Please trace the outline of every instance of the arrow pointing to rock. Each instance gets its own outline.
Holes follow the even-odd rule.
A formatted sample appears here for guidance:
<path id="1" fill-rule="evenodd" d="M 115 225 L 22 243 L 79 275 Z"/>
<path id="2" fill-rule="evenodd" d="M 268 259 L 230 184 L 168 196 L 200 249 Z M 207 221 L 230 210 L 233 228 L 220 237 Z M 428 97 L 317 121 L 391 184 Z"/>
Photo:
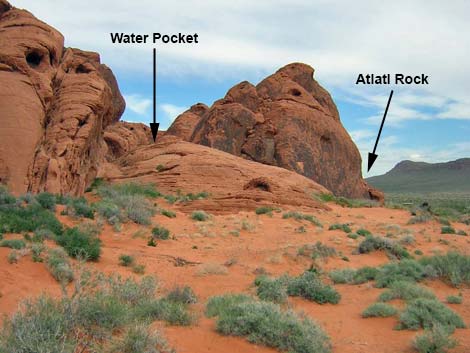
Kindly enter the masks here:
<path id="1" fill-rule="evenodd" d="M 155 143 L 156 139 L 158 132 L 159 127 L 159 123 L 156 122 L 156 50 L 154 47 L 153 52 L 153 121 L 150 125 L 152 136 Z"/>
<path id="2" fill-rule="evenodd" d="M 377 147 L 381 134 L 391 101 L 394 92 L 395 91 L 391 90 L 384 114 L 378 134 L 374 147 L 373 151 L 372 153 L 368 152 L 368 167 L 367 171 L 369 172 L 371 168 L 376 160 L 378 156 L 375 152 L 376 152 Z"/>

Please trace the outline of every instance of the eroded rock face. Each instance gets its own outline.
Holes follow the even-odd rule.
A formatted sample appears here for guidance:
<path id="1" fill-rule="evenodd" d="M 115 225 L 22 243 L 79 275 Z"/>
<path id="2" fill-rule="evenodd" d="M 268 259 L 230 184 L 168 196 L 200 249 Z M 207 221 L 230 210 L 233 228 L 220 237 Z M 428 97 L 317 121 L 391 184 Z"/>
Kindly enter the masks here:
<path id="1" fill-rule="evenodd" d="M 251 161 L 211 148 L 186 142 L 174 136 L 166 135 L 158 138 L 157 143 L 153 144 L 142 145 L 114 160 L 103 164 L 99 176 L 111 182 L 127 182 L 134 181 L 148 183 L 155 183 L 161 192 L 174 194 L 178 191 L 185 193 L 209 192 L 211 196 L 207 199 L 180 205 L 184 211 L 203 209 L 215 213 L 232 212 L 242 210 L 252 210 L 264 204 L 268 205 L 279 204 L 300 207 L 313 207 L 321 209 L 329 209 L 324 204 L 320 203 L 312 196 L 316 193 L 330 193 L 324 187 L 303 176 L 285 169 L 261 164 Z"/>
<path id="2" fill-rule="evenodd" d="M 277 166 L 294 171 L 319 183 L 338 195 L 354 198 L 369 198 L 381 200 L 382 194 L 370 188 L 362 179 L 361 166 L 361 158 L 358 150 L 341 123 L 337 109 L 329 93 L 313 79 L 314 70 L 306 64 L 294 63 L 284 67 L 255 86 L 245 81 L 231 88 L 224 98 L 216 102 L 210 109 L 204 110 L 196 116 L 191 110 L 180 115 L 168 132 L 189 141 L 211 147 L 258 162 Z M 187 126 L 184 131 L 178 126 Z"/>
<path id="3" fill-rule="evenodd" d="M 64 38 L 58 31 L 37 19 L 27 11 L 14 8 L 4 0 L 0 1 L 0 183 L 6 183 L 14 193 L 47 191 L 58 193 L 81 194 L 89 183 L 94 179 L 103 156 L 103 131 L 106 126 L 118 120 L 124 111 L 125 104 L 111 70 L 100 63 L 99 54 L 64 47 Z"/>

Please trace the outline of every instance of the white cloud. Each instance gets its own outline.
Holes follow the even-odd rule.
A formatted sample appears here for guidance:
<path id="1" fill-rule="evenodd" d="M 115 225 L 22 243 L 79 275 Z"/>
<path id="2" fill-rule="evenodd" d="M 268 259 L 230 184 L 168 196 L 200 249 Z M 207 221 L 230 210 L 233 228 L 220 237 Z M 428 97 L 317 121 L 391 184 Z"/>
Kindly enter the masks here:
<path id="1" fill-rule="evenodd" d="M 172 121 L 179 115 L 188 109 L 187 107 L 178 106 L 171 104 L 165 103 L 159 105 L 159 109 L 164 113 L 164 118 L 171 124 Z"/>
<path id="2" fill-rule="evenodd" d="M 126 102 L 126 108 L 130 109 L 131 111 L 140 115 L 144 115 L 148 114 L 148 111 L 152 103 L 152 101 L 151 100 L 141 96 L 137 94 L 132 94 L 128 95 L 124 95 L 124 98 Z"/>

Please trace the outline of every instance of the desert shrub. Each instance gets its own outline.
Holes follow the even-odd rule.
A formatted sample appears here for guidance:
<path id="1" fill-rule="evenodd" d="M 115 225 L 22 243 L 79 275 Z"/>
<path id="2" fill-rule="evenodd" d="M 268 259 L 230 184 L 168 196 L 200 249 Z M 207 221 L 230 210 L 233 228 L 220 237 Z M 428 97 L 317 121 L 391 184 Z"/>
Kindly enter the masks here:
<path id="1" fill-rule="evenodd" d="M 130 255 L 123 254 L 119 256 L 119 265 L 121 266 L 128 267 L 132 266 L 135 262 L 135 258 L 134 257 Z"/>
<path id="2" fill-rule="evenodd" d="M 109 224 L 114 225 L 124 222 L 126 218 L 121 209 L 118 205 L 114 203 L 109 200 L 102 200 L 94 204 L 94 207 L 99 216 L 105 219 Z"/>
<path id="3" fill-rule="evenodd" d="M 455 234 L 456 232 L 454 228 L 450 226 L 443 226 L 441 229 L 441 234 Z"/>
<path id="4" fill-rule="evenodd" d="M 298 277 L 292 278 L 288 281 L 287 292 L 288 296 L 298 296 L 317 303 L 322 304 L 329 303 L 336 304 L 341 300 L 341 295 L 331 286 L 325 284 L 319 279 L 317 274 L 311 271 L 307 271 Z"/>
<path id="5" fill-rule="evenodd" d="M 22 249 L 26 247 L 26 244 L 24 240 L 20 239 L 5 239 L 1 241 L 0 242 L 0 247 L 5 247 L 13 249 L 18 250 Z"/>
<path id="6" fill-rule="evenodd" d="M 266 302 L 259 302 L 249 298 L 237 296 L 235 300 L 228 296 L 211 298 L 207 305 L 207 311 L 217 316 L 216 328 L 221 334 L 228 335 L 246 337 L 250 342 L 267 346 L 294 353 L 331 353 L 331 346 L 329 338 L 317 324 L 308 318 L 300 317 L 292 311 L 283 312 L 277 304 Z M 219 305 L 223 301 L 225 305 Z"/>
<path id="7" fill-rule="evenodd" d="M 420 264 L 432 270 L 434 276 L 442 279 L 448 282 L 454 286 L 458 286 L 462 284 L 470 284 L 470 256 L 454 252 L 450 252 L 444 255 L 436 255 L 428 257 L 424 257 L 420 259 Z"/>
<path id="8" fill-rule="evenodd" d="M 193 316 L 188 311 L 188 305 L 178 302 L 170 301 L 164 298 L 157 300 L 145 300 L 138 304 L 137 311 L 138 316 L 148 321 L 162 320 L 171 325 L 182 326 L 189 326 L 194 320 Z"/>
<path id="9" fill-rule="evenodd" d="M 345 269 L 335 270 L 331 271 L 329 275 L 331 279 L 332 279 L 334 283 L 343 284 L 361 284 L 370 281 L 375 280 L 376 276 L 379 271 L 379 269 L 371 267 L 364 267 L 356 270 L 352 269 Z"/>
<path id="10" fill-rule="evenodd" d="M 385 250 L 389 255 L 398 259 L 407 258 L 411 257 L 407 250 L 397 243 L 386 238 L 381 237 L 367 236 L 366 239 L 361 242 L 358 247 L 358 253 L 363 254 L 369 253 L 372 251 Z"/>
<path id="11" fill-rule="evenodd" d="M 169 218 L 174 218 L 176 217 L 176 213 L 170 210 L 163 209 L 159 212 L 161 212 L 161 214 Z"/>
<path id="12" fill-rule="evenodd" d="M 399 243 L 403 245 L 413 245 L 415 242 L 416 241 L 414 236 L 410 234 L 408 235 L 404 235 L 399 239 Z"/>
<path id="13" fill-rule="evenodd" d="M 55 234 L 51 231 L 50 230 L 45 228 L 40 228 L 42 229 L 37 229 L 35 230 L 32 238 L 32 242 L 36 243 L 40 243 L 45 242 L 43 241 L 47 239 L 50 240 L 54 240 L 55 238 Z"/>
<path id="14" fill-rule="evenodd" d="M 132 267 L 132 271 L 137 274 L 144 274 L 145 272 L 145 265 L 141 264 L 134 264 Z"/>
<path id="15" fill-rule="evenodd" d="M 58 244 L 62 246 L 69 255 L 70 256 L 76 258 L 84 258 L 91 261 L 97 261 L 101 254 L 101 240 L 91 233 L 82 231 L 77 227 L 69 228 L 59 237 L 57 239 Z"/>
<path id="16" fill-rule="evenodd" d="M 366 229 L 362 228 L 361 228 L 357 230 L 356 233 L 361 236 L 368 236 L 372 235 L 371 232 Z"/>
<path id="17" fill-rule="evenodd" d="M 86 192 L 90 192 L 97 189 L 99 187 L 105 184 L 105 180 L 102 178 L 95 178 L 88 188 L 84 191 Z"/>
<path id="18" fill-rule="evenodd" d="M 125 331 L 121 337 L 115 339 L 111 342 L 109 351 L 105 351 L 108 353 L 158 353 L 167 351 L 167 341 L 156 331 L 154 331 L 145 326 L 146 325 L 133 325 Z"/>
<path id="19" fill-rule="evenodd" d="M 418 298 L 435 299 L 437 298 L 432 291 L 425 287 L 416 284 L 411 282 L 403 281 L 392 282 L 389 289 L 380 294 L 378 300 L 382 302 L 390 301 L 395 299 L 399 299 L 407 301 L 413 300 Z"/>
<path id="20" fill-rule="evenodd" d="M 0 184 L 0 206 L 7 205 L 14 205 L 16 202 L 17 201 L 15 197 L 8 192 L 7 188 L 3 185 Z"/>
<path id="21" fill-rule="evenodd" d="M 178 286 L 174 288 L 164 297 L 168 300 L 168 301 L 176 303 L 187 304 L 192 304 L 197 303 L 198 300 L 196 295 L 192 289 L 191 287 L 187 286 L 182 287 Z"/>
<path id="22" fill-rule="evenodd" d="M 321 201 L 326 202 L 333 202 L 343 207 L 353 208 L 362 207 L 374 207 L 378 205 L 378 202 L 370 200 L 353 199 L 349 199 L 344 197 L 338 197 L 331 194 L 321 193 L 313 196 Z"/>
<path id="23" fill-rule="evenodd" d="M 396 315 L 398 311 L 397 310 L 396 308 L 388 304 L 384 303 L 374 303 L 364 310 L 362 314 L 362 317 L 366 318 L 375 317 L 388 317 Z"/>
<path id="24" fill-rule="evenodd" d="M 445 353 L 449 349 L 453 348 L 457 345 L 457 341 L 451 338 L 450 335 L 451 333 L 447 327 L 440 325 L 435 324 L 431 329 L 424 330 L 426 331 L 422 334 L 417 336 L 413 342 L 414 347 L 418 353 Z"/>
<path id="25" fill-rule="evenodd" d="M 260 276 L 255 280 L 255 284 L 257 287 L 257 295 L 261 300 L 274 302 L 275 303 L 281 304 L 286 302 L 288 297 L 287 292 L 287 283 L 289 279 L 284 277 L 273 279 L 266 276 Z"/>
<path id="26" fill-rule="evenodd" d="M 222 312 L 228 308 L 244 303 L 248 302 L 253 301 L 253 298 L 247 295 L 243 294 L 225 294 L 227 295 L 215 296 L 210 298 L 207 303 L 205 312 L 206 316 L 210 318 L 212 317 L 219 316 Z"/>
<path id="27" fill-rule="evenodd" d="M 207 264 L 202 264 L 198 266 L 196 273 L 197 276 L 214 275 L 227 275 L 228 271 L 226 267 L 216 263 L 205 263 Z"/>
<path id="28" fill-rule="evenodd" d="M 54 278 L 60 283 L 64 283 L 66 284 L 70 282 L 74 279 L 74 275 L 67 253 L 61 248 L 57 248 L 55 249 L 49 250 L 46 265 L 48 269 Z"/>
<path id="29" fill-rule="evenodd" d="M 463 299 L 461 295 L 455 296 L 456 295 L 451 295 L 446 298 L 447 302 L 447 303 L 452 304 L 461 304 L 463 301 Z"/>
<path id="30" fill-rule="evenodd" d="M 346 233 L 351 233 L 352 231 L 349 225 L 347 224 L 342 224 L 337 223 L 330 225 L 329 230 L 341 230 Z"/>
<path id="31" fill-rule="evenodd" d="M 39 229 L 48 229 L 57 234 L 62 233 L 62 225 L 51 211 L 47 210 L 36 204 L 24 206 L 9 205 L 0 207 L 0 227 L 2 231 L 14 233 L 29 232 L 33 232 Z"/>
<path id="32" fill-rule="evenodd" d="M 166 228 L 161 226 L 157 226 L 152 229 L 152 234 L 153 238 L 161 240 L 165 240 L 169 239 L 170 235 L 170 231 Z"/>
<path id="33" fill-rule="evenodd" d="M 336 249 L 332 247 L 325 245 L 319 241 L 318 241 L 314 244 L 307 244 L 300 247 L 298 251 L 298 255 L 311 257 L 313 259 L 319 259 L 317 258 L 327 259 L 325 258 L 336 256 Z"/>
<path id="34" fill-rule="evenodd" d="M 31 249 L 32 257 L 33 262 L 43 262 L 43 258 L 41 256 L 42 254 L 46 248 L 44 244 L 40 243 L 34 243 L 31 245 Z"/>
<path id="35" fill-rule="evenodd" d="M 154 184 L 137 183 L 133 182 L 117 184 L 110 185 L 108 184 L 101 184 L 97 189 L 97 194 L 103 198 L 115 199 L 120 196 L 125 195 L 138 195 L 151 198 L 157 198 L 163 195 L 156 189 Z"/>
<path id="36" fill-rule="evenodd" d="M 334 270 L 329 273 L 329 276 L 334 283 L 337 284 L 349 284 L 354 283 L 354 278 L 356 274 L 357 271 L 353 269 L 348 268 L 344 269 Z"/>
<path id="37" fill-rule="evenodd" d="M 423 212 L 414 216 L 412 216 L 408 222 L 409 225 L 416 224 L 425 223 L 431 220 L 432 218 L 432 217 L 431 213 L 427 212 Z"/>
<path id="38" fill-rule="evenodd" d="M 379 274 L 379 269 L 372 267 L 365 266 L 357 270 L 356 271 L 353 281 L 354 284 L 360 284 L 368 282 L 376 279 L 378 272 Z"/>
<path id="39" fill-rule="evenodd" d="M 305 220 L 319 227 L 323 227 L 322 223 L 314 216 L 313 215 L 305 214 L 299 212 L 291 211 L 290 211 L 283 214 L 283 219 L 286 219 L 293 218 L 299 221 L 304 220 Z"/>
<path id="40" fill-rule="evenodd" d="M 355 233 L 349 233 L 347 236 L 347 237 L 355 240 L 356 239 L 360 236 L 359 235 Z"/>
<path id="41" fill-rule="evenodd" d="M 462 230 L 458 230 L 456 234 L 462 236 L 468 236 L 468 234 L 464 231 Z"/>
<path id="42" fill-rule="evenodd" d="M 256 208 L 255 212 L 258 216 L 259 215 L 265 214 L 272 215 L 272 210 L 273 212 L 274 208 L 269 206 L 262 206 L 257 208 Z"/>
<path id="43" fill-rule="evenodd" d="M 35 200 L 45 209 L 47 209 L 53 211 L 55 210 L 56 202 L 56 197 L 55 195 L 48 192 L 44 192 L 36 195 Z"/>
<path id="44" fill-rule="evenodd" d="M 408 303 L 404 311 L 399 315 L 399 329 L 407 329 L 416 330 L 420 328 L 429 329 L 437 325 L 442 325 L 448 327 L 452 331 L 456 328 L 465 328 L 465 325 L 461 317 L 445 305 L 438 301 L 433 299 L 418 298 Z"/>
<path id="45" fill-rule="evenodd" d="M 80 218 L 84 217 L 85 218 L 94 219 L 94 212 L 93 208 L 87 201 L 83 196 L 79 198 L 69 198 L 68 202 L 67 202 L 65 210 L 64 210 L 67 215 L 74 217 Z"/>
<path id="46" fill-rule="evenodd" d="M 193 211 L 191 215 L 191 219 L 197 221 L 206 221 L 209 219 L 209 215 L 205 212 L 201 210 L 197 211 Z"/>
<path id="47" fill-rule="evenodd" d="M 394 262 L 386 264 L 381 267 L 377 273 L 375 277 L 375 287 L 382 288 L 389 287 L 392 283 L 400 281 L 416 282 L 422 280 L 426 275 L 425 269 L 421 264 L 414 260 L 406 259 L 399 262 Z"/>
<path id="48" fill-rule="evenodd" d="M 13 250 L 8 254 L 7 259 L 7 260 L 9 264 L 13 264 L 17 263 L 20 257 L 19 253 L 15 250 Z"/>

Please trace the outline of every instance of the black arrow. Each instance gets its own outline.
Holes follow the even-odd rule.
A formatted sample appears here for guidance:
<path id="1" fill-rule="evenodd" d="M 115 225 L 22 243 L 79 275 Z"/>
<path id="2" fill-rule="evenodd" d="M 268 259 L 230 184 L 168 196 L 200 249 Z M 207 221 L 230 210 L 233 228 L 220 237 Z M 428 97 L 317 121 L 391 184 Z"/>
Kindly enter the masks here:
<path id="1" fill-rule="evenodd" d="M 159 123 L 156 122 L 156 50 L 154 47 L 153 52 L 153 121 L 150 125 L 152 136 L 155 143 L 156 139 L 158 132 L 159 127 Z"/>
<path id="2" fill-rule="evenodd" d="M 384 114 L 378 134 L 374 147 L 374 148 L 372 153 L 368 152 L 368 167 L 367 171 L 369 172 L 374 163 L 378 156 L 375 152 L 376 152 L 377 147 L 380 137 L 384 124 L 388 112 L 389 106 L 394 92 L 395 91 L 391 90 Z"/>

